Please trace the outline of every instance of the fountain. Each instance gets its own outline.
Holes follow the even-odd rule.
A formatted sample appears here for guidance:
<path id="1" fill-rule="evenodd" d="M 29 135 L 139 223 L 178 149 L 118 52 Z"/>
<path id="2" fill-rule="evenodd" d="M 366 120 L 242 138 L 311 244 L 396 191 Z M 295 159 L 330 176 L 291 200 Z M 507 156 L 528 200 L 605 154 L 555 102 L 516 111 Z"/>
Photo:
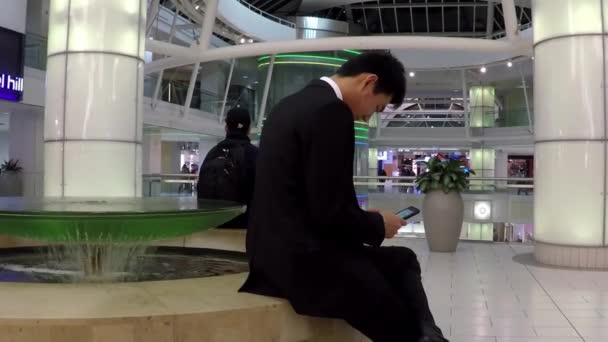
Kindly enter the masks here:
<path id="1" fill-rule="evenodd" d="M 162 280 L 246 272 L 247 266 L 244 255 L 238 253 L 216 252 L 203 249 L 184 250 L 150 246 L 153 242 L 187 235 L 214 227 L 227 221 L 242 212 L 242 206 L 233 203 L 189 198 L 135 198 L 131 199 L 49 198 L 30 200 L 19 198 L 0 199 L 0 233 L 42 241 L 48 245 L 37 249 L 5 249 L 0 256 L 0 280 L 8 280 L 39 282 L 101 282 Z"/>

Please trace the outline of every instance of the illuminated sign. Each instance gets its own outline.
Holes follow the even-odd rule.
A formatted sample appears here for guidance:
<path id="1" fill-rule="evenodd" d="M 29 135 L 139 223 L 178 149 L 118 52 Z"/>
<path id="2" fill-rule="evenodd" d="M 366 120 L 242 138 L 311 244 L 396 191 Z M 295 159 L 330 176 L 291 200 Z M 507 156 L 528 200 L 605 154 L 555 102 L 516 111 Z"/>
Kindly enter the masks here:
<path id="1" fill-rule="evenodd" d="M 24 36 L 23 34 L 0 27 L 0 100 L 21 101 L 24 88 L 24 82 L 23 78 L 24 72 Z"/>
<path id="2" fill-rule="evenodd" d="M 1 74 L 0 75 L 0 89 L 4 89 L 9 91 L 22 92 L 23 90 L 23 78 L 21 77 L 17 77 L 9 75 Z"/>
<path id="3" fill-rule="evenodd" d="M 480 220 L 485 221 L 491 219 L 492 215 L 492 206 L 490 202 L 488 201 L 475 201 L 474 204 L 474 217 L 476 220 Z"/>

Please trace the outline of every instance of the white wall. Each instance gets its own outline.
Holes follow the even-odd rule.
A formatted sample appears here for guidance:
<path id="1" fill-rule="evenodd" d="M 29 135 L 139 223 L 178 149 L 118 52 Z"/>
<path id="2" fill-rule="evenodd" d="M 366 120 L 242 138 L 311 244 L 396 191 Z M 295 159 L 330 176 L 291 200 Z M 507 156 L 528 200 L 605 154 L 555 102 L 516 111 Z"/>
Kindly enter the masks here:
<path id="1" fill-rule="evenodd" d="M 17 113 L 12 113 L 10 117 L 9 144 L 9 155 L 11 159 L 18 159 L 23 169 L 23 174 L 24 196 L 31 197 L 36 196 L 42 196 L 43 189 L 44 149 L 43 139 L 44 121 L 42 112 L 38 107 L 29 111 L 24 111 Z"/>
<path id="2" fill-rule="evenodd" d="M 219 138 L 209 137 L 207 138 L 202 138 L 199 143 L 199 156 L 201 161 L 201 165 L 207 155 L 211 149 L 217 145 L 223 138 Z"/>
<path id="3" fill-rule="evenodd" d="M 24 88 L 23 97 L 21 102 L 25 104 L 36 106 L 43 107 L 45 103 L 45 83 L 46 73 L 43 71 L 26 67 L 25 66 L 24 73 Z"/>
<path id="4" fill-rule="evenodd" d="M 235 0 L 220 0 L 218 6 L 218 10 L 217 15 L 220 20 L 241 32 L 249 37 L 264 41 L 275 41 L 292 40 L 296 39 L 296 30 L 287 26 L 266 18 L 254 12 L 242 4 Z"/>
<path id="5" fill-rule="evenodd" d="M 26 33 L 26 24 L 27 0 L 1 0 L 0 13 L 0 26 L 15 31 L 22 33 Z"/>
<path id="6" fill-rule="evenodd" d="M 8 131 L 0 131 L 0 164 L 4 161 L 9 159 Z"/>
<path id="7" fill-rule="evenodd" d="M 143 141 L 142 170 L 143 174 L 157 174 L 161 173 L 162 169 L 162 136 L 159 134 L 143 134 Z"/>

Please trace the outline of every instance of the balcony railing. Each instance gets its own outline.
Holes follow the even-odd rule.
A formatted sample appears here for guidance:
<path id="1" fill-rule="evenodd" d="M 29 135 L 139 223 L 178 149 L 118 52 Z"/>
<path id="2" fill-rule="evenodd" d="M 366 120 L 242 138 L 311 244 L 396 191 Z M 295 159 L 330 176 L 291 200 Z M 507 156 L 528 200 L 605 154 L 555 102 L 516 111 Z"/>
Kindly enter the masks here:
<path id="1" fill-rule="evenodd" d="M 534 231 L 533 223 L 534 207 L 533 193 L 534 189 L 534 182 L 532 178 L 479 177 L 470 179 L 468 189 L 462 193 L 464 204 L 464 221 L 461 236 L 462 240 L 505 242 L 519 242 L 528 243 L 533 241 Z M 354 181 L 359 203 L 363 208 L 371 208 L 395 212 L 409 206 L 414 206 L 423 210 L 424 196 L 414 186 L 415 177 L 399 177 L 355 176 Z M 189 174 L 156 174 L 152 175 L 144 175 L 144 196 L 196 196 L 197 175 Z M 417 237 L 424 237 L 424 225 L 422 214 L 408 220 L 409 224 L 400 230 L 400 236 Z M 481 202 L 488 204 L 491 209 L 490 219 L 479 219 L 475 217 L 475 205 Z"/>
<path id="2" fill-rule="evenodd" d="M 266 18 L 274 21 L 291 28 L 295 28 L 296 27 L 295 23 L 289 21 L 273 15 L 264 11 L 263 11 L 243 0 L 238 0 L 241 4 L 245 6 L 250 10 Z"/>
<path id="3" fill-rule="evenodd" d="M 195 186 L 198 180 L 198 175 L 194 174 L 148 174 L 143 176 L 144 180 L 144 196 L 168 196 L 193 195 Z M 534 188 L 534 178 L 497 177 L 469 177 L 468 187 L 464 193 L 511 193 L 519 195 L 532 195 Z M 359 192 L 374 193 L 409 193 L 413 195 L 419 195 L 415 182 L 416 177 L 369 176 L 355 176 L 352 181 Z M 155 193 L 154 190 L 161 190 L 161 188 L 165 190 Z"/>

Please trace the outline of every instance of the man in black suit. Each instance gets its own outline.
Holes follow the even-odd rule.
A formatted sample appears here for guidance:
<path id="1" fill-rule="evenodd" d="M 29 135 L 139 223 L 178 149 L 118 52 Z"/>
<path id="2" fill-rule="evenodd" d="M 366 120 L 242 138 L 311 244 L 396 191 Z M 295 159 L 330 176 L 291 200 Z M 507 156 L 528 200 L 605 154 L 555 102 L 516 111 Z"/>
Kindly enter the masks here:
<path id="1" fill-rule="evenodd" d="M 421 281 L 421 270 L 415 254 L 410 249 L 399 247 L 379 247 L 385 238 L 392 238 L 405 222 L 392 213 L 363 211 L 358 204 L 353 184 L 354 120 L 368 120 L 374 112 L 381 112 L 389 103 L 401 104 L 404 98 L 406 84 L 403 65 L 389 53 L 372 52 L 357 56 L 345 63 L 334 76 L 313 81 L 302 90 L 282 100 L 269 115 L 263 129 L 257 167 L 255 189 L 247 237 L 247 250 L 250 261 L 250 274 L 241 291 L 286 298 L 299 314 L 343 319 L 376 342 L 445 341 L 432 316 Z"/>

